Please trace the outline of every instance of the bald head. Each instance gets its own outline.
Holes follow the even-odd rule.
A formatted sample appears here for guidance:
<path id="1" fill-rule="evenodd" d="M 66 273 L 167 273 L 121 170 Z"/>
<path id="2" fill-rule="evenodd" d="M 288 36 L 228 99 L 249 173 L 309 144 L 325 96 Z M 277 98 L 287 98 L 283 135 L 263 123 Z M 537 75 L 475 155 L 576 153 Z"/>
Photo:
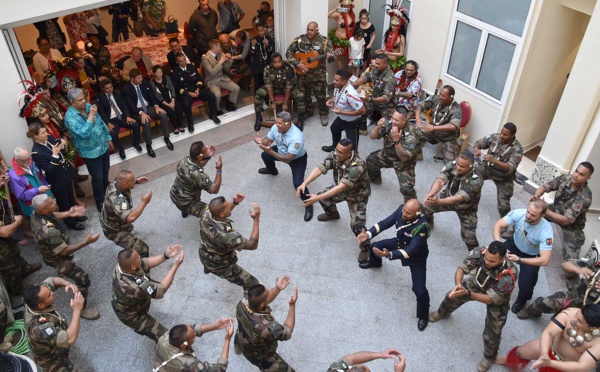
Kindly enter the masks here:
<path id="1" fill-rule="evenodd" d="M 135 184 L 135 179 L 134 175 L 131 171 L 127 170 L 122 170 L 117 174 L 116 179 L 116 183 L 120 190 L 132 190 Z"/>
<path id="2" fill-rule="evenodd" d="M 131 249 L 125 249 L 118 253 L 118 262 L 119 266 L 123 272 L 135 272 L 139 264 L 140 258 L 139 254 L 135 250 Z"/>
<path id="3" fill-rule="evenodd" d="M 220 44 L 225 44 L 230 42 L 230 38 L 228 34 L 221 34 L 218 39 Z"/>
<path id="4" fill-rule="evenodd" d="M 421 205 L 419 201 L 416 199 L 409 199 L 404 205 L 402 211 L 402 220 L 405 222 L 411 221 L 417 218 L 421 209 Z"/>
<path id="5" fill-rule="evenodd" d="M 226 207 L 226 200 L 224 197 L 220 196 L 215 198 L 210 201 L 209 206 L 209 212 L 210 210 L 212 216 L 218 218 L 225 209 Z"/>

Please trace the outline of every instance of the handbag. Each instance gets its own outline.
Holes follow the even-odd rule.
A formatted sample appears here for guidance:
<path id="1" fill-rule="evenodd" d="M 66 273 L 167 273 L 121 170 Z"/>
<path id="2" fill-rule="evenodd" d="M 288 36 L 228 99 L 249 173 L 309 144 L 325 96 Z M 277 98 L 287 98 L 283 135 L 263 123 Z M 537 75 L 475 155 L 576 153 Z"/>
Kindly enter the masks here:
<path id="1" fill-rule="evenodd" d="M 176 19 L 171 15 L 170 17 L 169 15 L 167 22 L 165 22 L 165 33 L 168 34 L 172 34 L 179 33 L 178 23 L 177 19 Z"/>

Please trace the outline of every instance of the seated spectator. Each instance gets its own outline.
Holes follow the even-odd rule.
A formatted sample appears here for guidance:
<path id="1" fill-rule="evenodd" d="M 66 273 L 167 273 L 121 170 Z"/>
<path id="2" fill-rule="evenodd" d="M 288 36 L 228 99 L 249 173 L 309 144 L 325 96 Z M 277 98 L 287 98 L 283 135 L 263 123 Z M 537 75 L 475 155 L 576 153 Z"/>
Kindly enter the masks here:
<path id="1" fill-rule="evenodd" d="M 89 94 L 88 96 L 90 101 L 94 99 L 99 88 L 98 81 L 94 72 L 93 69 L 86 65 L 86 62 L 83 56 L 79 54 L 75 54 L 74 60 L 75 64 L 76 71 L 80 80 L 82 88 L 87 90 Z"/>
<path id="2" fill-rule="evenodd" d="M 89 39 L 92 46 L 88 46 L 87 51 L 95 60 L 94 71 L 96 75 L 100 75 L 103 66 L 111 64 L 111 56 L 109 50 L 105 46 L 101 44 L 99 39 L 96 35 L 92 35 Z"/>
<path id="3" fill-rule="evenodd" d="M 102 67 L 99 79 L 102 83 L 103 80 L 111 80 L 113 84 L 113 88 L 120 91 L 125 83 L 127 83 L 123 78 L 121 74 L 121 70 L 119 70 L 116 66 L 110 65 L 104 65 Z"/>
<path id="4" fill-rule="evenodd" d="M 249 52 L 251 45 L 250 36 L 246 31 L 240 30 L 235 30 L 228 35 L 235 43 L 232 45 L 237 49 L 236 54 L 235 52 L 236 57 L 233 61 L 241 60 L 245 60 Z"/>
<path id="5" fill-rule="evenodd" d="M 98 113 L 108 128 L 113 144 L 118 152 L 122 160 L 126 158 L 125 152 L 119 138 L 119 132 L 121 127 L 129 129 L 133 131 L 133 147 L 139 152 L 143 151 L 140 145 L 141 138 L 140 125 L 132 116 L 127 105 L 119 92 L 114 90 L 113 82 L 109 79 L 101 81 L 102 91 L 98 96 L 97 104 L 98 106 Z"/>
<path id="6" fill-rule="evenodd" d="M 48 39 L 41 37 L 37 39 L 37 43 L 39 50 L 33 57 L 33 62 L 36 73 L 42 76 L 44 76 L 52 70 L 51 65 L 51 61 L 60 60 L 63 56 L 58 50 L 50 47 L 50 43 Z"/>
<path id="7" fill-rule="evenodd" d="M 74 59 L 77 55 L 81 55 L 85 59 L 86 65 L 93 69 L 95 68 L 96 62 L 94 56 L 87 51 L 86 46 L 86 42 L 82 41 L 78 41 L 67 53 L 67 56 Z"/>
<path id="8" fill-rule="evenodd" d="M 220 121 L 217 117 L 218 108 L 215 95 L 204 87 L 201 75 L 197 71 L 194 66 L 190 64 L 186 64 L 184 54 L 177 54 L 176 59 L 178 66 L 173 69 L 173 80 L 175 89 L 182 104 L 188 120 L 188 129 L 192 132 L 194 131 L 193 120 L 191 112 L 191 107 L 194 99 L 198 99 L 208 102 L 209 118 L 219 125 Z"/>
<path id="9" fill-rule="evenodd" d="M 153 77 L 150 82 L 160 107 L 166 112 L 174 129 L 174 134 L 184 133 L 186 131 L 183 127 L 183 109 L 181 103 L 176 98 L 176 92 L 170 77 L 164 74 L 163 68 L 159 65 L 155 65 L 152 69 Z M 193 121 L 190 127 L 189 125 L 190 131 L 193 131 Z M 191 112 L 190 114 L 189 120 L 191 123 Z M 190 105 L 190 112 L 191 110 L 191 103 Z"/>
<path id="10" fill-rule="evenodd" d="M 193 64 L 197 69 L 200 65 L 200 58 L 197 54 L 195 50 L 191 47 L 187 45 L 181 45 L 179 40 L 177 37 L 169 39 L 169 46 L 171 50 L 167 55 L 167 57 L 169 64 L 173 70 L 177 67 L 176 56 L 178 53 L 182 53 L 185 57 L 186 61 L 186 64 Z"/>
<path id="11" fill-rule="evenodd" d="M 239 86 L 228 77 L 223 74 L 230 69 L 232 64 L 231 55 L 222 51 L 221 46 L 218 40 L 211 40 L 209 43 L 209 51 L 202 56 L 202 65 L 205 72 L 205 80 L 207 88 L 215 95 L 216 101 L 217 115 L 221 115 L 220 110 L 221 88 L 230 91 L 229 98 L 225 108 L 229 111 L 235 111 L 236 107 L 237 97 L 239 93 Z"/>
<path id="12" fill-rule="evenodd" d="M 152 67 L 152 63 L 149 57 L 144 54 L 142 49 L 138 47 L 134 47 L 131 53 L 131 57 L 124 62 L 123 69 L 123 78 L 127 81 L 129 81 L 129 74 L 132 69 L 138 69 L 142 74 L 143 79 L 149 80 L 150 78 L 149 74 L 150 74 Z"/>
<path id="13" fill-rule="evenodd" d="M 232 78 L 239 74 L 246 76 L 250 76 L 251 72 L 245 58 L 242 54 L 243 47 L 232 41 L 230 36 L 226 34 L 221 34 L 218 39 L 221 46 L 222 53 L 230 54 L 232 63 L 230 69 L 226 73 L 226 75 Z"/>
<path id="14" fill-rule="evenodd" d="M 260 24 L 256 26 L 257 36 L 251 40 L 250 54 L 249 54 L 251 70 L 254 80 L 254 86 L 255 92 L 264 85 L 263 73 L 266 67 L 270 64 L 271 56 L 274 51 L 274 41 L 270 37 L 265 35 L 265 29 L 263 25 Z"/>

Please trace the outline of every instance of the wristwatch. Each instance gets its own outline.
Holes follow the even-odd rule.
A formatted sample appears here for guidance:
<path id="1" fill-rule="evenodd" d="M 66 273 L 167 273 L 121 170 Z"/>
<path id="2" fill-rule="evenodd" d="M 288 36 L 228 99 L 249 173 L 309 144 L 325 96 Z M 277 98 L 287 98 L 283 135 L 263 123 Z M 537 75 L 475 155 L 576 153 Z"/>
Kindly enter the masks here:
<path id="1" fill-rule="evenodd" d="M 520 256 L 517 261 L 517 262 L 520 266 L 522 263 L 522 259 Z"/>

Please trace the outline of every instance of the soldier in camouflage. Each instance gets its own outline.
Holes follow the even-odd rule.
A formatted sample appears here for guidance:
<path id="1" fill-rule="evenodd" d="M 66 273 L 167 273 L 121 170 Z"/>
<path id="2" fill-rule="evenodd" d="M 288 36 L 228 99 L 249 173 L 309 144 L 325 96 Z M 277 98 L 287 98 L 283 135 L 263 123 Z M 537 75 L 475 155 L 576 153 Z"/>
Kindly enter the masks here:
<path id="1" fill-rule="evenodd" d="M 383 118 L 379 120 L 376 127 L 371 130 L 370 138 L 375 140 L 383 138 L 383 148 L 368 155 L 366 162 L 369 179 L 372 184 L 381 184 L 381 168 L 393 168 L 396 173 L 400 187 L 400 191 L 404 198 L 405 202 L 411 199 L 416 199 L 417 195 L 415 189 L 415 175 L 416 157 L 420 145 L 414 133 L 412 126 L 408 124 L 406 111 L 401 109 L 394 112 L 390 120 Z"/>
<path id="2" fill-rule="evenodd" d="M 502 330 L 507 319 L 511 294 L 516 284 L 518 272 L 514 264 L 505 258 L 507 249 L 503 242 L 495 241 L 490 244 L 488 248 L 484 247 L 471 250 L 461 266 L 457 270 L 455 274 L 455 286 L 445 297 L 438 309 L 429 315 L 429 322 L 435 322 L 447 317 L 462 305 L 470 301 L 476 301 L 486 304 L 487 312 L 483 335 L 484 345 L 484 356 L 479 363 L 477 370 L 481 372 L 488 370 L 496 357 L 501 340 Z M 463 281 L 465 274 L 470 276 Z"/>
<path id="3" fill-rule="evenodd" d="M 248 288 L 259 283 L 257 279 L 237 264 L 238 259 L 236 251 L 257 249 L 259 238 L 259 228 L 260 208 L 257 204 L 253 204 L 253 209 L 249 213 L 253 221 L 253 228 L 249 239 L 244 238 L 240 233 L 233 230 L 232 225 L 233 221 L 229 219 L 232 209 L 243 200 L 243 195 L 238 194 L 238 199 L 234 198 L 233 202 L 226 201 L 224 197 L 218 197 L 209 202 L 209 208 L 202 214 L 200 222 L 200 231 L 201 243 L 199 253 L 200 259 L 204 267 L 205 273 L 211 273 L 243 288 L 246 293 Z"/>
<path id="4" fill-rule="evenodd" d="M 351 84 L 356 88 L 366 83 L 370 85 L 371 89 L 362 99 L 367 112 L 362 118 L 363 124 L 366 123 L 367 118 L 373 117 L 373 111 L 377 110 L 381 113 L 381 117 L 387 119 L 391 117 L 397 106 L 396 89 L 396 82 L 394 74 L 388 63 L 388 56 L 384 54 L 378 54 L 374 61 L 374 67 L 362 74 L 360 78 L 356 80 Z"/>
<path id="5" fill-rule="evenodd" d="M 247 298 L 240 301 L 236 308 L 236 316 L 238 323 L 238 329 L 235 336 L 234 345 L 236 354 L 242 353 L 250 363 L 258 367 L 260 371 L 279 372 L 294 372 L 295 370 L 277 353 L 278 341 L 288 341 L 292 336 L 295 323 L 295 305 L 298 295 L 298 288 L 294 288 L 294 293 L 289 301 L 289 308 L 286 320 L 283 325 L 276 321 L 268 304 L 275 299 L 281 290 L 285 289 L 290 280 L 288 276 L 284 285 L 278 282 L 275 288 L 269 290 L 260 284 L 250 287 Z"/>
<path id="6" fill-rule="evenodd" d="M 295 103 L 298 114 L 298 120 L 297 127 L 303 131 L 303 123 L 305 115 L 305 100 L 303 91 L 297 86 L 295 86 L 295 75 L 294 70 L 288 62 L 283 62 L 281 53 L 275 52 L 271 57 L 271 64 L 266 67 L 264 71 L 264 81 L 265 85 L 256 91 L 254 101 L 254 108 L 256 115 L 254 130 L 259 131 L 261 127 L 263 105 L 268 98 L 270 105 L 270 109 L 275 111 L 276 107 L 274 95 L 284 95 L 285 97 L 282 107 L 283 111 L 288 111 L 288 103 L 291 97 Z"/>
<path id="7" fill-rule="evenodd" d="M 446 85 L 441 90 L 439 95 L 432 95 L 418 105 L 415 111 L 417 134 L 420 142 L 433 141 L 441 143 L 444 160 L 446 162 L 455 160 L 457 155 L 458 149 L 457 138 L 459 133 L 462 117 L 462 112 L 459 104 L 454 99 L 455 90 L 452 86 Z M 424 124 L 421 115 L 422 111 L 431 110 L 432 123 Z"/>
<path id="8" fill-rule="evenodd" d="M 362 351 L 347 355 L 330 365 L 327 372 L 365 371 L 371 371 L 363 364 L 377 359 L 394 359 L 394 372 L 404 372 L 406 365 L 406 357 L 398 350 L 393 348 L 389 348 L 380 352 L 370 352 Z"/>
<path id="9" fill-rule="evenodd" d="M 433 214 L 446 211 L 455 211 L 460 221 L 461 231 L 461 237 L 469 250 L 479 246 L 476 235 L 477 225 L 477 214 L 483 181 L 475 171 L 473 166 L 474 158 L 470 152 L 466 151 L 460 154 L 457 160 L 447 163 L 438 177 L 434 182 L 430 190 L 423 203 L 423 207 L 422 211 L 431 227 L 434 226 Z M 444 185 L 447 185 L 441 198 L 437 195 Z"/>
<path id="10" fill-rule="evenodd" d="M 334 58 L 333 51 L 333 46 L 330 40 L 320 34 L 317 22 L 310 22 L 307 26 L 307 32 L 293 40 L 286 52 L 286 59 L 297 69 L 301 70 L 302 74 L 298 76 L 298 84 L 304 95 L 304 106 L 308 111 L 308 116 L 312 115 L 312 95 L 314 95 L 317 102 L 321 122 L 324 127 L 328 124 L 328 114 L 329 110 L 326 104 L 327 85 L 326 76 L 326 65 L 325 58 L 319 60 L 317 68 L 309 69 L 302 61 L 298 61 L 295 55 L 297 53 L 307 53 L 315 50 L 320 56 L 326 55 L 327 62 L 332 62 Z"/>
<path id="11" fill-rule="evenodd" d="M 83 308 L 85 299 L 75 285 L 64 279 L 56 277 L 50 277 L 43 282 L 28 288 L 25 292 L 24 299 L 26 305 L 24 311 L 24 318 L 28 342 L 34 361 L 47 372 L 54 372 L 77 371 L 77 367 L 69 360 L 69 351 L 76 341 L 78 336 L 80 325 L 80 315 Z M 70 326 L 67 321 L 54 307 L 55 297 L 54 293 L 60 286 L 74 293 L 74 298 L 69 302 L 73 312 Z"/>
<path id="12" fill-rule="evenodd" d="M 76 217 L 85 215 L 85 208 L 77 206 L 73 207 L 67 212 L 58 212 L 58 206 L 54 199 L 45 194 L 41 194 L 31 199 L 34 210 L 31 216 L 31 226 L 33 234 L 43 260 L 47 265 L 56 268 L 58 277 L 71 279 L 77 286 L 84 298 L 88 299 L 88 289 L 90 285 L 90 279 L 87 273 L 73 262 L 74 253 L 86 246 L 97 241 L 100 234 L 89 233 L 83 242 L 75 244 L 70 244 L 70 240 L 59 220 L 69 217 Z M 84 306 L 80 317 L 90 320 L 99 319 L 99 312 Z"/>
<path id="13" fill-rule="evenodd" d="M 309 198 L 303 201 L 305 206 L 310 206 L 318 201 L 325 212 L 316 217 L 320 221 L 339 220 L 340 216 L 335 204 L 347 201 L 351 219 L 350 225 L 353 233 L 356 237 L 365 229 L 367 204 L 371 193 L 370 185 L 364 161 L 354 149 L 350 139 L 344 138 L 337 144 L 335 152 L 327 156 L 323 162 L 313 169 L 306 179 L 297 189 L 296 196 L 298 197 L 305 192 L 307 185 L 314 181 L 320 176 L 326 174 L 329 170 L 333 170 L 333 179 L 336 184 L 315 195 L 309 194 Z M 366 240 L 360 244 L 360 253 L 358 257 L 359 263 L 367 260 L 371 241 Z"/>
<path id="14" fill-rule="evenodd" d="M 504 217 L 511 209 L 510 200 L 513 194 L 516 172 L 523 155 L 523 149 L 520 143 L 515 137 L 517 129 L 516 125 L 509 122 L 504 125 L 500 133 L 491 134 L 475 142 L 473 148 L 474 156 L 478 159 L 481 155 L 481 149 L 487 149 L 488 150 L 481 161 L 477 162 L 476 170 L 481 176 L 483 180 L 491 179 L 495 183 L 497 190 L 497 206 L 500 217 Z"/>
<path id="15" fill-rule="evenodd" d="M 136 250 L 130 249 L 124 249 L 118 255 L 118 263 L 114 269 L 112 283 L 112 306 L 118 318 L 122 323 L 131 328 L 137 333 L 148 337 L 156 342 L 168 330 L 148 313 L 152 299 L 161 299 L 172 284 L 174 276 L 184 259 L 183 248 L 179 245 L 170 245 L 163 254 L 142 259 Z M 159 265 L 174 256 L 178 256 L 171 268 L 160 284 L 146 276 L 150 269 Z"/>
<path id="16" fill-rule="evenodd" d="M 171 328 L 171 330 L 160 337 L 155 347 L 154 366 L 153 372 L 177 372 L 181 371 L 198 372 L 225 372 L 227 368 L 230 345 L 230 341 L 234 333 L 233 318 L 223 318 L 212 324 L 195 324 L 191 325 L 179 324 Z M 196 338 L 215 330 L 226 329 L 225 342 L 220 356 L 215 364 L 211 364 L 201 360 L 196 356 L 192 347 Z"/>
<path id="17" fill-rule="evenodd" d="M 131 191 L 136 184 L 144 183 L 148 181 L 148 177 L 141 177 L 135 178 L 132 172 L 126 170 L 122 170 L 117 175 L 116 179 L 107 188 L 104 202 L 102 206 L 100 221 L 105 237 L 110 240 L 114 241 L 117 245 L 126 249 L 135 249 L 142 258 L 149 256 L 149 248 L 147 244 L 132 233 L 133 227 L 133 222 L 139 218 L 152 197 L 152 191 L 142 194 L 140 205 L 134 209 L 131 195 Z"/>
<path id="18" fill-rule="evenodd" d="M 587 161 L 579 164 L 572 175 L 565 174 L 559 176 L 539 187 L 531 198 L 535 199 L 540 198 L 545 193 L 556 191 L 554 202 L 550 204 L 545 218 L 555 223 L 561 227 L 564 241 L 563 254 L 564 259 L 575 259 L 579 258 L 581 247 L 585 242 L 585 237 L 584 230 L 586 222 L 586 214 L 592 202 L 592 193 L 587 183 L 594 171 L 593 165 Z"/>
<path id="19" fill-rule="evenodd" d="M 170 197 L 174 204 L 181 212 L 183 219 L 190 215 L 200 218 L 205 210 L 207 204 L 201 200 L 201 193 L 204 190 L 211 194 L 219 193 L 222 179 L 222 159 L 220 155 L 215 163 L 216 175 L 213 182 L 204 171 L 204 168 L 216 151 L 215 146 L 208 147 L 201 141 L 196 141 L 190 146 L 189 155 L 180 161 L 177 166 L 175 179 L 170 191 Z"/>

